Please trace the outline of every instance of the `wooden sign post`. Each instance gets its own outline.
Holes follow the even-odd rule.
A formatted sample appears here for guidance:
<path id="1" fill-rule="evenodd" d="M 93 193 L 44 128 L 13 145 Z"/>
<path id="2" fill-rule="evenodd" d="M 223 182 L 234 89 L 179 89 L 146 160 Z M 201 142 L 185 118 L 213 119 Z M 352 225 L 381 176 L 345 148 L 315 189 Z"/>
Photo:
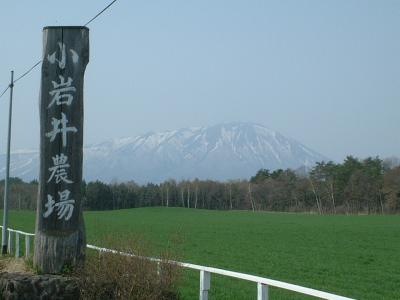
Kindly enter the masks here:
<path id="1" fill-rule="evenodd" d="M 43 44 L 44 48 L 42 70 L 40 100 L 40 161 L 39 190 L 37 208 L 34 265 L 45 273 L 59 273 L 65 268 L 74 268 L 84 262 L 86 244 L 84 223 L 81 206 L 82 161 L 83 155 L 83 86 L 85 69 L 89 59 L 89 30 L 85 27 L 69 27 L 44 27 L 43 32 Z"/>

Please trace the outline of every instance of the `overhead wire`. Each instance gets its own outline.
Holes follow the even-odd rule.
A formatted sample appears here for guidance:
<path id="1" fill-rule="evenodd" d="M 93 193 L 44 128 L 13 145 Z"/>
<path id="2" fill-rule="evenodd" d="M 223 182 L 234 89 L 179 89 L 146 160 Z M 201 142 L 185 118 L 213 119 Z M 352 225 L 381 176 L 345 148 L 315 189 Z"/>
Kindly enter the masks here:
<path id="1" fill-rule="evenodd" d="M 15 80 L 14 81 L 13 83 L 15 84 L 18 81 L 27 75 L 37 66 L 43 61 L 41 60 L 36 63 L 29 69 L 23 74 Z"/>
<path id="2" fill-rule="evenodd" d="M 113 1 L 109 4 L 101 11 L 86 23 L 84 26 L 86 26 L 96 19 L 99 16 L 110 7 L 118 0 L 115 0 Z"/>
<path id="3" fill-rule="evenodd" d="M 9 88 L 11 86 L 8 85 L 6 89 L 0 94 L 0 98 L 4 95 Z"/>
<path id="4" fill-rule="evenodd" d="M 37 62 L 30 68 L 24 73 L 15 80 L 10 84 L 14 84 L 21 79 L 27 75 L 37 67 L 42 61 L 43 60 L 40 60 Z M 103 9 L 98 13 L 83 26 L 86 26 L 96 19 L 97 18 L 104 12 L 114 4 L 117 0 L 114 0 L 110 3 Z M 5 94 L 10 87 L 10 85 L 8 85 L 6 89 L 0 94 L 0 98 Z"/>
<path id="5" fill-rule="evenodd" d="M 20 76 L 7 86 L 7 87 L 0 95 L 0 99 L 3 96 L 10 87 L 11 84 L 14 84 L 21 79 L 27 75 L 39 65 L 42 61 L 43 60 L 41 60 L 36 63 Z"/>

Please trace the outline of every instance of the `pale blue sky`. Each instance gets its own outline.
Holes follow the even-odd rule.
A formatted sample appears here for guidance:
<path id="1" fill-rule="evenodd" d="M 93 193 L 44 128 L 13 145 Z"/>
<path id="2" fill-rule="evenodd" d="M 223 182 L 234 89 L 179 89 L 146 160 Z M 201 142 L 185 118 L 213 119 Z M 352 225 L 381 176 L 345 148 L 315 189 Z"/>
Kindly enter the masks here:
<path id="1" fill-rule="evenodd" d="M 379 0 L 293 1 L 234 1 L 144 0 L 138 1 L 118 0 L 113 7 L 90 25 L 91 54 L 85 80 L 85 143 L 90 144 L 111 138 L 190 126 L 202 126 L 231 121 L 243 121 L 260 123 L 298 140 L 317 151 L 333 159 L 340 160 L 349 153 L 361 157 L 379 155 L 383 157 L 400 154 L 400 1 Z M 54 1 L 2 0 L 0 6 L 0 90 L 9 82 L 9 70 L 14 69 L 17 77 L 42 56 L 42 27 L 50 25 L 82 25 L 111 1 Z M 39 68 L 16 84 L 15 93 L 12 149 L 38 148 L 39 123 L 38 116 L 38 103 L 40 72 Z M 8 95 L 0 99 L 0 152 L 5 152 Z"/>

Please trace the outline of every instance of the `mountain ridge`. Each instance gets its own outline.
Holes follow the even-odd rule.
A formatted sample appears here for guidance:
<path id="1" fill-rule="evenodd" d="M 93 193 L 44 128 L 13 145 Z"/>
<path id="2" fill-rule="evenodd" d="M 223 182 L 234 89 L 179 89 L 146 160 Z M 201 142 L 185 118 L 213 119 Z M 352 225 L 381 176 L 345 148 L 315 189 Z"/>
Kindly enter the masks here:
<path id="1" fill-rule="evenodd" d="M 85 180 L 120 181 L 134 180 L 139 183 L 158 182 L 172 178 L 177 180 L 194 178 L 218 180 L 239 179 L 249 178 L 262 167 L 272 170 L 280 168 L 284 169 L 289 168 L 296 169 L 303 166 L 311 167 L 318 161 L 327 160 L 327 158 L 297 141 L 286 137 L 278 132 L 259 124 L 246 122 L 230 122 L 204 127 L 191 127 L 159 132 L 149 132 L 145 134 L 136 136 L 111 139 L 84 147 L 84 176 Z M 37 151 L 27 150 L 19 150 L 12 153 L 11 176 L 21 177 L 25 180 L 31 180 L 37 178 L 39 162 Z M 4 175 L 5 155 L 0 155 L 0 176 Z"/>

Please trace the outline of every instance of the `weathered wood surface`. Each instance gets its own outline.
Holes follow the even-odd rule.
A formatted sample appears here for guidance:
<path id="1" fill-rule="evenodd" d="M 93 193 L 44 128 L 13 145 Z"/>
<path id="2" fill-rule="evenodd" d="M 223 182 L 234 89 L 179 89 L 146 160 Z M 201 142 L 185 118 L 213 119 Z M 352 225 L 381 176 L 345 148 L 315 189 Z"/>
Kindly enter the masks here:
<path id="1" fill-rule="evenodd" d="M 43 56 L 40 101 L 40 166 L 35 245 L 34 264 L 45 273 L 59 273 L 64 266 L 74 267 L 84 261 L 86 243 L 85 236 L 85 230 L 81 206 L 82 163 L 83 157 L 83 96 L 84 74 L 86 66 L 89 60 L 89 30 L 85 27 L 44 27 L 43 32 Z"/>

